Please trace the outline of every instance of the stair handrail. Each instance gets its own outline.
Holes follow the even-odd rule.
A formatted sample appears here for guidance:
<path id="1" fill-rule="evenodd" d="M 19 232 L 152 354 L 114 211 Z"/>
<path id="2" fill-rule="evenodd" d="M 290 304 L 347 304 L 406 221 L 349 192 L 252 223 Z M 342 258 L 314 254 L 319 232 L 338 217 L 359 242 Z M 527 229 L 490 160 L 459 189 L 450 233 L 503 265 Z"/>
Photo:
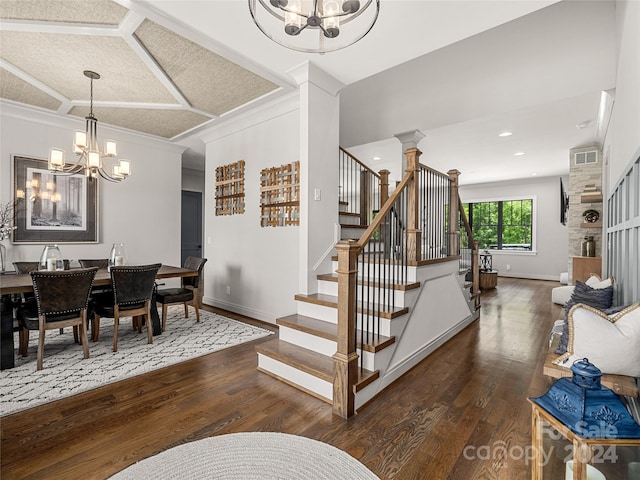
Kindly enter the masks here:
<path id="1" fill-rule="evenodd" d="M 339 200 L 344 203 L 346 212 L 359 215 L 359 225 L 368 225 L 374 215 L 389 197 L 389 171 L 385 169 L 376 172 L 346 149 L 339 147 Z"/>
<path id="2" fill-rule="evenodd" d="M 339 147 L 340 151 L 341 151 L 350 157 L 357 163 L 373 175 L 379 179 L 381 178 L 380 174 L 376 172 L 356 157 L 351 153 L 342 147 Z"/>
<path id="3" fill-rule="evenodd" d="M 384 204 L 374 219 L 356 242 L 360 252 L 369 241 L 392 208 L 396 200 L 400 195 L 408 183 L 412 180 L 414 175 L 413 172 L 408 172 L 400 183 L 399 183 L 394 191 Z"/>

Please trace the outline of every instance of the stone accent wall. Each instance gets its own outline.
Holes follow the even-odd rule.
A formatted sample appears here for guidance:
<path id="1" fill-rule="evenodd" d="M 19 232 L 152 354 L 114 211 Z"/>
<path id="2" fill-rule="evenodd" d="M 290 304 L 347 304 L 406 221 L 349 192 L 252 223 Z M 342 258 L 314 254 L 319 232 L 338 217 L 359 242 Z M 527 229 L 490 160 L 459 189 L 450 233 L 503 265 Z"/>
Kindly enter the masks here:
<path id="1" fill-rule="evenodd" d="M 586 236 L 593 236 L 596 243 L 596 257 L 602 257 L 602 227 L 588 228 L 581 227 L 583 220 L 582 213 L 589 208 L 599 211 L 602 220 L 604 206 L 603 202 L 582 203 L 582 196 L 586 185 L 595 184 L 602 191 L 602 153 L 597 146 L 590 146 L 570 150 L 569 193 L 569 209 L 567 219 L 568 234 L 569 270 L 569 277 L 573 284 L 572 267 L 572 256 L 581 256 L 581 241 Z M 574 154 L 596 150 L 598 162 L 589 164 L 575 165 Z"/>

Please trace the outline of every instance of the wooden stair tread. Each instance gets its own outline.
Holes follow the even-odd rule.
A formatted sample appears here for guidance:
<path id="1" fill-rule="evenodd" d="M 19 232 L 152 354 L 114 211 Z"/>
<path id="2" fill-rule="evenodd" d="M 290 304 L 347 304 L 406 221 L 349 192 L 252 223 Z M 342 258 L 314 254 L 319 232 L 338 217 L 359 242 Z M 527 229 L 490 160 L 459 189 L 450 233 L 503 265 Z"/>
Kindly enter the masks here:
<path id="1" fill-rule="evenodd" d="M 392 285 L 394 290 L 405 291 L 417 288 L 420 286 L 420 282 L 409 282 L 405 283 L 396 283 Z M 317 275 L 317 279 L 327 281 L 334 282 L 338 282 L 338 275 L 334 273 L 328 273 L 326 274 L 321 274 Z M 368 281 L 366 284 L 370 286 L 375 287 L 388 288 L 388 285 L 375 281 Z M 365 282 L 361 279 L 357 279 L 357 283 L 362 286 Z"/>
<path id="2" fill-rule="evenodd" d="M 332 308 L 337 308 L 338 302 L 338 298 L 335 296 L 324 294 L 319 294 L 317 293 L 308 295 L 304 294 L 296 294 L 294 297 L 295 300 L 324 306 Z M 379 310 L 380 317 L 390 319 L 398 317 L 408 312 L 408 307 L 401 308 L 397 307 L 389 310 Z M 378 305 L 370 305 L 369 309 L 373 311 L 378 311 Z M 358 313 L 362 310 L 358 307 Z"/>
<path id="3" fill-rule="evenodd" d="M 360 214 L 355 212 L 346 212 L 343 211 L 339 212 L 339 215 L 349 216 L 360 217 Z"/>
<path id="4" fill-rule="evenodd" d="M 366 230 L 368 227 L 368 225 L 364 225 L 348 224 L 342 224 L 341 222 L 341 228 L 348 228 Z"/>
<path id="5" fill-rule="evenodd" d="M 276 320 L 277 325 L 285 326 L 300 331 L 333 341 L 337 341 L 337 324 L 306 316 L 297 314 L 293 314 Z M 366 344 L 362 345 L 362 332 L 358 330 L 357 335 L 358 348 L 362 348 L 366 351 L 373 353 L 378 352 L 395 342 L 395 337 L 388 337 L 380 335 L 376 335 L 371 338 L 367 338 Z"/>
<path id="6" fill-rule="evenodd" d="M 275 338 L 256 346 L 256 352 L 274 359 L 328 382 L 333 383 L 333 359 L 329 357 L 295 345 Z M 359 369 L 359 377 L 355 387 L 356 391 L 360 390 L 379 377 L 379 371 L 373 372 Z"/>

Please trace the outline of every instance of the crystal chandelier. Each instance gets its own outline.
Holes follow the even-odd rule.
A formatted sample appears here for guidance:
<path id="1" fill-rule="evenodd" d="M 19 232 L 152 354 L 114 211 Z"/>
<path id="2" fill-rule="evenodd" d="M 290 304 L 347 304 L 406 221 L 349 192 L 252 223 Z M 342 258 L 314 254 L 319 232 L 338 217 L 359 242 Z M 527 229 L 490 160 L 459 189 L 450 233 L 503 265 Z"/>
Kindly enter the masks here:
<path id="1" fill-rule="evenodd" d="M 66 163 L 64 157 L 64 150 L 56 148 L 51 148 L 48 164 L 49 171 L 69 174 L 75 174 L 84 173 L 89 179 L 100 177 L 113 182 L 120 182 L 131 174 L 130 164 L 128 160 L 122 159 L 118 163 L 113 165 L 110 173 L 104 169 L 103 160 L 107 158 L 115 158 L 117 154 L 116 142 L 107 140 L 105 144 L 105 149 L 102 153 L 98 145 L 97 128 L 98 121 L 93 112 L 93 81 L 100 78 L 99 74 L 85 69 L 84 75 L 90 79 L 90 112 L 86 118 L 86 128 L 84 132 L 76 130 L 72 148 L 78 158 L 75 163 Z"/>
<path id="2" fill-rule="evenodd" d="M 353 44 L 365 36 L 370 31 L 377 19 L 379 11 L 379 0 L 297 0 L 248 0 L 250 12 L 258 28 L 269 38 L 281 45 L 294 50 L 310 53 L 324 53 L 338 50 Z"/>

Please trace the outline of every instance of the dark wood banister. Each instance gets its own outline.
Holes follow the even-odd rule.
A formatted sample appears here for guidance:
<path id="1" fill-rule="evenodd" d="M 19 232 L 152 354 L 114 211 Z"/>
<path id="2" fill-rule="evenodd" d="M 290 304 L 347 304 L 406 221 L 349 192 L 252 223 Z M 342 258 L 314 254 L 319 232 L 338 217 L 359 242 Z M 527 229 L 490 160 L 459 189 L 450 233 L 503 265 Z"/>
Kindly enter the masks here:
<path id="1" fill-rule="evenodd" d="M 347 155 L 362 167 L 365 169 L 377 178 L 380 179 L 380 174 L 374 171 L 369 167 L 352 154 L 345 149 L 341 147 L 339 147 L 340 151 L 341 151 Z"/>
<path id="2" fill-rule="evenodd" d="M 466 214 L 463 208 L 462 207 L 462 202 L 459 195 L 458 194 L 458 199 L 460 207 L 460 212 L 466 232 L 470 240 L 473 241 L 473 235 L 471 227 L 466 216 Z"/>
<path id="3" fill-rule="evenodd" d="M 384 219 L 384 218 L 391 209 L 395 201 L 402 191 L 411 180 L 413 177 L 413 172 L 406 173 L 406 175 L 398 186 L 382 207 L 373 221 L 361 236 L 357 243 L 360 252 L 364 248 Z"/>

